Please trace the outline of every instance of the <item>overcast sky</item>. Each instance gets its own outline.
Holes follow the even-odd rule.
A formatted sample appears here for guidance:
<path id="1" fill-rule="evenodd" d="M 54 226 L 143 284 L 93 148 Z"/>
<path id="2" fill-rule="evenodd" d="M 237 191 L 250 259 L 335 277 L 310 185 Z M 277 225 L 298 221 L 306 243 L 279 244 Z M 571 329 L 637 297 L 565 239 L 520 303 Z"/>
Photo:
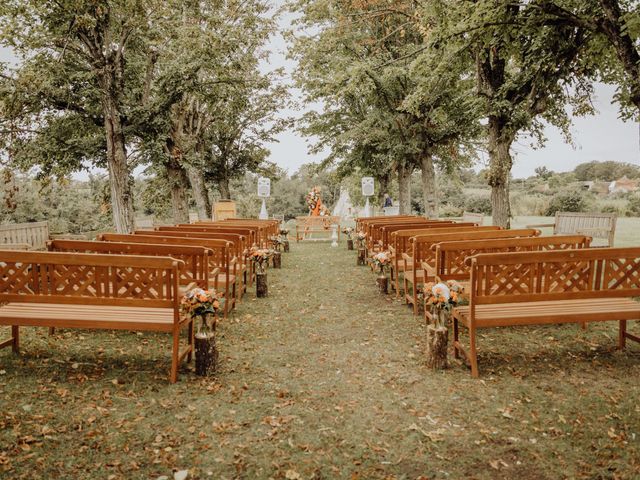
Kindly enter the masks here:
<path id="1" fill-rule="evenodd" d="M 638 124 L 621 121 L 618 117 L 618 106 L 612 103 L 614 87 L 600 84 L 596 86 L 595 105 L 599 113 L 594 116 L 574 119 L 572 131 L 575 148 L 565 143 L 559 131 L 551 126 L 545 131 L 548 141 L 543 149 L 536 150 L 530 147 L 528 139 L 520 138 L 513 149 L 515 164 L 513 169 L 514 177 L 519 178 L 533 175 L 535 168 L 543 165 L 554 171 L 570 171 L 579 163 L 595 160 L 616 160 L 640 165 L 640 130 Z M 308 143 L 306 139 L 299 136 L 292 127 L 278 136 L 279 143 L 270 144 L 271 160 L 293 173 L 304 163 L 319 161 L 323 159 L 322 155 L 312 155 L 308 153 Z M 286 45 L 281 35 L 276 35 L 271 40 L 270 48 L 272 53 L 269 65 L 263 65 L 264 69 L 284 67 L 289 74 L 295 66 L 291 61 L 286 59 Z M 0 61 L 9 61 L 13 60 L 9 51 L 0 48 Z M 282 116 L 299 116 L 302 112 L 283 109 Z M 288 26 L 291 16 L 283 16 L 280 21 L 282 28 Z M 293 98 L 299 98 L 299 92 L 292 90 Z"/>

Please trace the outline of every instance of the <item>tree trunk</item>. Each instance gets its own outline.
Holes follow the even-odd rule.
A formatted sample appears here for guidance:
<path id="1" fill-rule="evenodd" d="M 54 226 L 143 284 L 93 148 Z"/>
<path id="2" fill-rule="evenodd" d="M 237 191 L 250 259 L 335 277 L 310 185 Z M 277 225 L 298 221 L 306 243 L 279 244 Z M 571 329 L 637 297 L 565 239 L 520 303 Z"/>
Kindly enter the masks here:
<path id="1" fill-rule="evenodd" d="M 411 177 L 412 169 L 401 162 L 397 169 L 397 174 L 399 190 L 399 215 L 407 215 L 411 213 Z"/>
<path id="2" fill-rule="evenodd" d="M 194 339 L 195 353 L 195 374 L 201 376 L 207 376 L 215 373 L 218 361 L 218 352 L 216 344 L 215 334 L 212 333 L 208 335 L 204 334 L 196 334 Z"/>
<path id="3" fill-rule="evenodd" d="M 386 175 L 381 175 L 377 177 L 378 182 L 379 186 L 377 197 L 378 205 L 383 207 L 385 197 L 384 199 L 385 194 L 389 194 L 391 197 L 390 186 L 390 174 L 384 174 Z"/>
<path id="4" fill-rule="evenodd" d="M 211 218 L 212 210 L 207 187 L 204 180 L 204 176 L 201 170 L 196 167 L 187 165 L 186 170 L 187 174 L 195 201 L 199 220 L 207 220 Z"/>
<path id="5" fill-rule="evenodd" d="M 422 156 L 421 161 L 421 170 L 423 193 L 423 197 L 425 213 L 424 214 L 426 218 L 438 218 L 438 203 L 436 181 L 436 175 L 432 157 L 431 154 L 425 152 Z"/>
<path id="6" fill-rule="evenodd" d="M 229 178 L 221 178 L 218 183 L 218 187 L 221 197 L 221 199 L 225 200 L 226 199 L 230 199 L 231 196 L 230 191 L 230 183 Z"/>
<path id="7" fill-rule="evenodd" d="M 120 113 L 115 101 L 106 92 L 103 99 L 103 107 L 107 149 L 107 160 L 110 182 L 112 213 L 113 222 L 118 233 L 131 233 L 134 229 L 134 220 L 133 197 L 131 185 L 131 173 L 127 161 L 127 155 L 125 141 Z"/>
<path id="8" fill-rule="evenodd" d="M 640 54 L 637 47 L 630 35 L 626 25 L 623 19 L 623 14 L 618 0 L 600 0 L 599 2 L 604 14 L 603 22 L 599 22 L 601 27 L 615 51 L 625 71 L 628 75 L 628 82 L 629 96 L 632 103 L 640 110 Z"/>
<path id="9" fill-rule="evenodd" d="M 187 195 L 188 184 L 185 171 L 180 164 L 172 158 L 166 163 L 166 171 L 170 188 L 173 221 L 176 223 L 189 223 L 189 213 Z"/>
<path id="10" fill-rule="evenodd" d="M 510 221 L 511 215 L 509 193 L 509 188 L 510 174 L 512 166 L 512 158 L 510 154 L 510 148 L 513 141 L 514 137 L 504 126 L 503 122 L 495 116 L 490 116 L 488 130 L 489 169 L 488 182 L 491 189 L 491 200 L 493 225 L 510 228 Z"/>

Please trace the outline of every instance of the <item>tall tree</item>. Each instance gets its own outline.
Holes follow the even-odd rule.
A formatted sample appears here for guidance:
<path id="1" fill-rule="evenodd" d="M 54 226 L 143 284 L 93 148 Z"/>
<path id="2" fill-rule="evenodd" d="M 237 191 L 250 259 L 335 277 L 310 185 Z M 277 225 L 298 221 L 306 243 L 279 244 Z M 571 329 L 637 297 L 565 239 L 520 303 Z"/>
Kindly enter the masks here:
<path id="1" fill-rule="evenodd" d="M 491 191 L 493 223 L 507 228 L 510 224 L 509 180 L 513 161 L 510 149 L 518 134 L 527 129 L 541 138 L 541 117 L 566 130 L 569 123 L 564 107 L 567 102 L 572 102 L 581 110 L 587 110 L 591 88 L 576 75 L 585 68 L 578 55 L 586 39 L 586 32 L 581 27 L 567 26 L 540 28 L 540 11 L 532 5 L 536 2 L 497 2 L 490 0 L 480 0 L 473 2 L 458 2 L 446 0 L 430 3 L 427 12 L 435 12 L 442 19 L 432 31 L 434 47 L 440 51 L 433 68 L 434 72 L 446 69 L 448 64 L 462 57 L 469 61 L 467 75 L 474 74 L 481 117 L 485 117 L 489 158 L 488 181 Z"/>

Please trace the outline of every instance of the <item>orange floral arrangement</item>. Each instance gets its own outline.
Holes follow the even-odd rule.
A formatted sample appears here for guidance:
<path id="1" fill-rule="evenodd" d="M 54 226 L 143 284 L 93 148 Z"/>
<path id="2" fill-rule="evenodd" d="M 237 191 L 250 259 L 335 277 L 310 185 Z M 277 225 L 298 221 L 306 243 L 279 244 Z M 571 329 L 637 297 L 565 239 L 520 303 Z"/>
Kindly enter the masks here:
<path id="1" fill-rule="evenodd" d="M 458 282 L 452 281 L 445 283 L 428 283 L 424 288 L 424 293 L 426 301 L 426 308 L 430 308 L 432 316 L 435 320 L 436 327 L 445 327 L 446 318 L 443 317 L 448 317 L 452 308 L 458 305 L 460 301 L 460 297 L 463 292 L 463 288 Z"/>
<path id="2" fill-rule="evenodd" d="M 385 251 L 377 253 L 372 259 L 372 263 L 379 268 L 381 273 L 385 271 L 383 270 L 390 265 L 391 261 L 391 257 L 390 252 Z"/>
<path id="3" fill-rule="evenodd" d="M 265 273 L 265 268 L 268 264 L 269 260 L 273 255 L 273 250 L 269 249 L 263 249 L 255 247 L 252 247 L 249 257 L 254 263 L 256 266 L 256 273 Z"/>
<path id="4" fill-rule="evenodd" d="M 217 313 L 221 306 L 221 299 L 215 290 L 207 290 L 200 288 L 195 288 L 188 291 L 182 298 L 180 302 L 180 309 L 183 314 L 192 318 L 199 317 L 201 320 L 197 327 L 198 333 L 205 332 L 209 332 L 209 329 L 215 329 L 215 325 L 217 321 Z M 212 325 L 209 325 L 207 319 L 210 313 L 213 317 Z"/>

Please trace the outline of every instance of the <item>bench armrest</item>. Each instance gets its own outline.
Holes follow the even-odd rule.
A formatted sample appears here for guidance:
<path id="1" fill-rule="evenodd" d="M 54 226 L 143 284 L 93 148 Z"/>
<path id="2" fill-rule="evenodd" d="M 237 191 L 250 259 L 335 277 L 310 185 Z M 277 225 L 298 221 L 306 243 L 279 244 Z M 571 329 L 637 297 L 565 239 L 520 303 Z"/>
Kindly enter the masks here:
<path id="1" fill-rule="evenodd" d="M 413 257 L 412 257 L 406 253 L 402 253 L 402 259 L 406 261 L 412 261 L 413 259 Z"/>

